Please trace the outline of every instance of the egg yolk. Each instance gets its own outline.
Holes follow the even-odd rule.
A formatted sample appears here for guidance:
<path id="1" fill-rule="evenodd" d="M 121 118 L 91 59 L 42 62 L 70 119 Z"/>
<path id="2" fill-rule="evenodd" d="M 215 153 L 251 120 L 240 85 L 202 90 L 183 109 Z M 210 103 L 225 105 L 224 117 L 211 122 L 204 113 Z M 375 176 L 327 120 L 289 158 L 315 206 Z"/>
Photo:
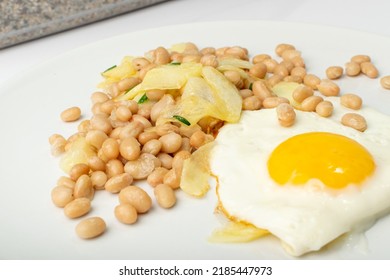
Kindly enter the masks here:
<path id="1" fill-rule="evenodd" d="M 375 169 L 375 163 L 373 158 L 369 152 L 359 143 L 345 136 L 336 134 L 321 132 L 313 132 L 294 136 L 283 142 L 274 149 L 268 161 L 268 170 L 270 175 L 273 180 L 282 185 L 289 183 L 296 185 L 303 185 L 309 180 L 315 178 L 321 180 L 328 188 L 340 189 L 345 187 L 350 184 L 358 184 L 373 173 Z"/>

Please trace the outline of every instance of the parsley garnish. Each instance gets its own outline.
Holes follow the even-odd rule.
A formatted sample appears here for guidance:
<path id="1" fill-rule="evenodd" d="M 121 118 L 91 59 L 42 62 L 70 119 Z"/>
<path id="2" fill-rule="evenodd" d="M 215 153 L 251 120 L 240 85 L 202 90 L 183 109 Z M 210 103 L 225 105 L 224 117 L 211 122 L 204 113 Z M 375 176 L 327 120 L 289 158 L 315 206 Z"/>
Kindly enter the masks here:
<path id="1" fill-rule="evenodd" d="M 179 121 L 188 126 L 192 125 L 191 124 L 187 119 L 181 116 L 175 115 L 173 115 L 173 118 L 177 119 Z"/>
<path id="2" fill-rule="evenodd" d="M 141 104 L 147 101 L 148 99 L 147 94 L 146 96 L 146 92 L 138 101 L 138 102 L 136 103 Z"/>

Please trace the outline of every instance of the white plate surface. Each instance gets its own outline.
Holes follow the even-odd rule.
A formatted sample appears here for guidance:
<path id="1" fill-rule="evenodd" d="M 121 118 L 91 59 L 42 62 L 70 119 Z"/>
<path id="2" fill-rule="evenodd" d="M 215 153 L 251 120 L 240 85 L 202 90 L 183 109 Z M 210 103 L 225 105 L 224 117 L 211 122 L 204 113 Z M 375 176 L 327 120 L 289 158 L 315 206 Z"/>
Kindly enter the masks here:
<path id="1" fill-rule="evenodd" d="M 63 215 L 62 210 L 52 205 L 50 192 L 59 176 L 63 175 L 58 166 L 58 162 L 50 154 L 48 138 L 53 132 L 68 135 L 76 131 L 76 124 L 65 124 L 60 121 L 59 114 L 66 107 L 79 105 L 88 118 L 90 105 L 89 97 L 100 80 L 100 72 L 110 66 L 119 63 L 124 55 L 141 55 L 146 51 L 161 45 L 168 47 L 177 42 L 192 41 L 201 47 L 212 46 L 217 47 L 239 45 L 248 48 L 251 54 L 265 53 L 273 54 L 275 45 L 284 42 L 291 43 L 301 50 L 307 64 L 308 71 L 322 77 L 327 66 L 334 65 L 344 65 L 354 54 L 369 54 L 382 74 L 390 74 L 390 38 L 348 30 L 294 23 L 253 21 L 231 21 L 192 24 L 165 27 L 132 33 L 102 41 L 77 49 L 30 69 L 4 84 L 0 91 L 0 120 L 1 124 L 0 167 L 1 180 L 0 189 L 0 259 L 287 259 L 291 258 L 283 252 L 278 241 L 271 237 L 245 244 L 212 244 L 207 242 L 207 237 L 220 224 L 213 212 L 216 200 L 212 189 L 204 199 L 193 199 L 179 192 L 178 203 L 174 209 L 162 210 L 155 206 L 147 215 L 141 216 L 138 223 L 132 226 L 123 225 L 116 221 L 113 215 L 113 209 L 117 202 L 116 196 L 103 192 L 96 195 L 90 216 L 102 216 L 108 224 L 108 232 L 99 238 L 87 241 L 80 240 L 73 231 L 78 220 L 69 220 Z M 366 234 L 366 241 L 361 241 L 359 246 L 347 242 L 308 256 L 303 259 L 390 259 L 390 244 L 388 240 L 390 229 L 390 217 L 386 217 L 376 223 Z M 390 114 L 390 92 L 382 89 L 377 78 L 373 80 L 364 77 L 342 79 L 340 83 L 343 92 L 355 92 L 363 96 L 365 103 L 385 113 Z"/>

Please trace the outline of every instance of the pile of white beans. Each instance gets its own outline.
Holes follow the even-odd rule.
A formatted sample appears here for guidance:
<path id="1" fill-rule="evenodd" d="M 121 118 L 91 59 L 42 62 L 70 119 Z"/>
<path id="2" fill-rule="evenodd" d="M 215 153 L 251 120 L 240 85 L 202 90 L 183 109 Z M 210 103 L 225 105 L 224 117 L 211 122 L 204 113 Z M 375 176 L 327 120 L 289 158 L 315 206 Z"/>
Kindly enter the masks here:
<path id="1" fill-rule="evenodd" d="M 59 178 L 51 193 L 53 203 L 57 206 L 63 208 L 66 216 L 75 219 L 85 216 L 90 212 L 95 191 L 103 190 L 118 194 L 119 203 L 112 212 L 118 221 L 127 224 L 134 224 L 140 215 L 147 213 L 152 206 L 153 200 L 145 190 L 135 183 L 146 180 L 153 190 L 155 200 L 160 207 L 171 208 L 176 204 L 176 191 L 180 186 L 180 179 L 184 161 L 201 146 L 213 140 L 218 130 L 224 124 L 219 120 L 206 118 L 191 126 L 175 123 L 167 123 L 158 126 L 154 125 L 162 110 L 169 104 L 175 104 L 181 97 L 169 94 L 167 90 L 151 90 L 146 92 L 147 102 L 140 104 L 134 100 L 122 101 L 115 101 L 116 97 L 121 95 L 141 82 L 147 71 L 157 66 L 173 62 L 196 62 L 217 68 L 223 58 L 236 58 L 249 61 L 248 50 L 239 46 L 218 48 L 208 47 L 200 50 L 194 43 L 187 43 L 183 53 L 171 52 L 161 46 L 149 52 L 147 56 L 134 59 L 132 64 L 138 73 L 136 77 L 126 78 L 114 84 L 105 92 L 94 92 L 91 96 L 93 116 L 80 122 L 77 132 L 66 139 L 62 135 L 54 134 L 49 139 L 53 155 L 58 156 L 69 150 L 73 142 L 81 137 L 97 151 L 96 156 L 89 157 L 88 162 L 74 165 L 70 170 L 69 175 Z M 245 79 L 238 71 L 228 70 L 223 72 L 226 78 L 236 86 L 242 97 L 242 110 L 258 110 L 262 108 L 275 108 L 280 124 L 287 127 L 293 125 L 295 120 L 295 110 L 286 98 L 276 96 L 270 88 L 283 81 L 300 83 L 293 93 L 294 100 L 300 103 L 302 110 L 317 112 L 320 116 L 327 117 L 332 114 L 333 105 L 320 96 L 338 96 L 341 90 L 335 81 L 345 75 L 353 77 L 362 74 L 370 78 L 378 78 L 378 71 L 368 55 L 356 55 L 344 66 L 331 66 L 325 70 L 326 78 L 322 79 L 312 73 L 308 73 L 300 51 L 290 44 L 280 44 L 275 49 L 276 57 L 266 54 L 259 54 L 252 57 L 253 66 L 246 71 L 249 78 Z M 80 221 L 76 228 L 76 233 L 82 238 L 93 238 L 105 232 L 106 222 L 100 217 L 91 217 Z M 364 117 L 350 112 L 342 117 L 341 123 L 364 132 L 367 126 Z M 361 98 L 354 94 L 344 94 L 340 100 L 343 105 L 352 109 L 359 109 L 362 104 Z M 71 107 L 61 112 L 61 119 L 66 123 L 80 120 L 81 110 L 77 107 Z M 390 89 L 390 76 L 380 78 L 380 82 L 383 88 Z"/>

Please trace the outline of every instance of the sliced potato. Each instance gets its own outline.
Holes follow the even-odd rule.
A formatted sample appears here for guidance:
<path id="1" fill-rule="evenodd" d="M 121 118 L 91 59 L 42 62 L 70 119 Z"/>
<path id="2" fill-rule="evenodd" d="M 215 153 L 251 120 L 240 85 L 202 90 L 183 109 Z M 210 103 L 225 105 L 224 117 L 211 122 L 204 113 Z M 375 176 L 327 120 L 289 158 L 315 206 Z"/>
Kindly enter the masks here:
<path id="1" fill-rule="evenodd" d="M 293 96 L 292 96 L 295 89 L 301 85 L 301 84 L 293 82 L 279 82 L 281 83 L 278 83 L 272 88 L 272 92 L 276 94 L 277 96 L 287 98 L 290 102 L 291 105 L 298 110 L 301 109 L 301 104 L 294 100 Z"/>
<path id="2" fill-rule="evenodd" d="M 234 123 L 239 121 L 241 113 L 242 107 L 242 99 L 236 87 L 221 73 L 216 69 L 209 66 L 205 66 L 202 70 L 202 75 L 213 91 L 215 100 L 215 108 L 219 108 L 220 114 L 216 117 L 225 121 Z"/>
<path id="3" fill-rule="evenodd" d="M 249 79 L 250 77 L 247 72 L 242 69 L 235 66 L 229 65 L 222 65 L 217 67 L 217 69 L 221 72 L 231 71 L 235 71 L 239 73 L 242 79 Z"/>
<path id="4" fill-rule="evenodd" d="M 209 159 L 211 151 L 213 146 L 213 141 L 202 146 L 192 154 L 190 158 L 189 158 L 184 161 L 181 179 L 180 186 L 181 189 L 188 194 L 197 197 L 201 197 L 205 195 L 210 188 L 209 181 L 211 172 L 210 170 Z"/>
<path id="5" fill-rule="evenodd" d="M 185 118 L 192 125 L 196 124 L 201 119 L 205 117 L 213 117 L 217 119 L 229 122 L 237 122 L 240 117 L 242 105 L 242 100 L 235 86 L 228 81 L 224 75 L 214 68 L 205 66 L 202 71 L 203 78 L 197 77 L 193 77 L 189 79 L 183 90 L 182 96 L 179 102 L 173 107 L 168 108 L 162 112 L 161 116 L 157 122 L 158 125 L 164 122 L 171 121 L 173 122 L 178 121 L 172 116 L 179 116 Z"/>
<path id="6" fill-rule="evenodd" d="M 258 228 L 250 224 L 240 222 L 228 221 L 226 225 L 213 231 L 212 235 L 208 238 L 210 242 L 222 243 L 247 242 L 258 239 L 270 233 L 266 230 Z"/>
<path id="7" fill-rule="evenodd" d="M 202 65 L 198 63 L 183 63 L 179 65 L 171 65 L 169 64 L 160 66 L 150 70 L 146 75 L 142 83 L 142 90 L 161 89 L 178 89 L 184 86 L 184 85 L 190 77 L 200 76 L 201 74 Z"/>
<path id="8" fill-rule="evenodd" d="M 87 143 L 84 137 L 79 137 L 72 143 L 70 149 L 65 153 L 61 159 L 60 164 L 61 169 L 68 174 L 70 170 L 75 164 L 83 163 L 87 164 L 88 163 L 88 159 L 93 156 L 96 155 L 96 151 L 94 147 Z"/>
<path id="9" fill-rule="evenodd" d="M 137 73 L 136 69 L 133 67 L 132 63 L 133 57 L 129 56 L 127 56 L 122 59 L 121 64 L 113 68 L 102 73 L 102 76 L 106 79 L 98 85 L 98 89 L 99 88 L 105 89 L 112 84 L 121 80 L 125 78 L 128 78 L 136 75 Z"/>
<path id="10" fill-rule="evenodd" d="M 175 106 L 167 108 L 162 112 L 157 124 L 158 125 L 163 122 L 172 121 L 178 121 L 172 117 L 175 116 L 180 116 L 186 119 L 192 125 L 196 124 L 200 119 L 207 115 L 214 113 L 214 103 L 215 105 L 214 94 L 210 87 L 204 79 L 199 77 L 191 77 L 188 81 L 183 89 L 181 99 Z"/>
<path id="11" fill-rule="evenodd" d="M 173 45 L 172 45 L 170 49 L 168 50 L 171 52 L 183 53 L 186 49 L 187 47 L 187 43 L 178 43 Z"/>
<path id="12" fill-rule="evenodd" d="M 119 100 L 127 100 L 132 99 L 141 92 L 146 92 L 147 90 L 158 89 L 178 89 L 182 88 L 190 77 L 196 77 L 201 75 L 202 64 L 197 63 L 183 63 L 179 65 L 162 65 L 158 67 L 152 69 L 148 71 L 143 80 L 140 84 L 135 87 L 125 94 L 117 98 Z"/>
<path id="13" fill-rule="evenodd" d="M 220 66 L 224 66 L 227 65 L 232 66 L 243 69 L 249 69 L 254 65 L 250 62 L 245 60 L 234 58 L 224 58 L 226 59 L 221 59 L 219 60 L 219 64 Z"/>

